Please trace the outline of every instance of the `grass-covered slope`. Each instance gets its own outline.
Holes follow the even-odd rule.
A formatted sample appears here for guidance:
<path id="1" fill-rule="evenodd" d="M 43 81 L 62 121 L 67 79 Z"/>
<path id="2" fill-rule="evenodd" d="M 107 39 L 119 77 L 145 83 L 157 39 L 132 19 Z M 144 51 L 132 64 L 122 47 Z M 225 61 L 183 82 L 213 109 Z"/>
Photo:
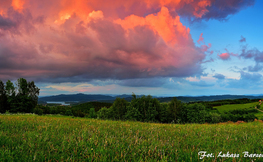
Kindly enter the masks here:
<path id="1" fill-rule="evenodd" d="M 239 109 L 254 109 L 255 106 L 258 105 L 258 102 L 252 102 L 254 103 L 239 104 L 235 104 L 225 105 L 213 107 L 215 108 L 221 113 L 228 111 Z"/>
<path id="2" fill-rule="evenodd" d="M 172 124 L 160 124 L 133 122 L 115 121 L 105 121 L 101 120 L 65 117 L 45 116 L 21 115 L 0 115 L 0 161 L 98 161 L 188 161 L 201 161 L 198 156 L 198 151 L 206 151 L 213 154 L 215 158 L 205 158 L 205 161 L 211 161 L 218 157 L 219 152 L 241 154 L 236 160 L 249 161 L 256 158 L 243 157 L 246 150 L 250 153 L 263 153 L 262 139 L 263 133 L 263 123 L 259 122 L 246 123 L 242 124 L 218 124 L 212 125 L 202 124 L 188 124 L 184 125 Z M 233 161 L 233 158 L 224 158 L 224 161 Z M 257 158 L 261 161 L 263 158 Z"/>

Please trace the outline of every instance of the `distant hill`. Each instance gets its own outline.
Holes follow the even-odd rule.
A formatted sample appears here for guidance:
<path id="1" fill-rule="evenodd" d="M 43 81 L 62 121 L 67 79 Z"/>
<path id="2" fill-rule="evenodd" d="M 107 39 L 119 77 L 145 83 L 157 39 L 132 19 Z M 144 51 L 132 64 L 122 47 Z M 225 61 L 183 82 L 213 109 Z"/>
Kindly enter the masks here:
<path id="1" fill-rule="evenodd" d="M 84 102 L 97 101 L 104 102 L 113 103 L 114 101 L 117 97 L 121 98 L 125 98 L 128 102 L 132 100 L 132 95 L 125 95 L 127 94 L 113 96 L 100 94 L 84 94 L 80 93 L 78 94 L 63 94 L 52 96 L 41 97 L 37 100 L 41 103 L 49 101 L 52 102 L 68 102 L 73 101 Z M 177 99 L 183 102 L 189 102 L 208 101 L 212 101 L 230 99 L 239 99 L 243 98 L 254 99 L 259 99 L 263 98 L 263 96 L 242 95 L 214 95 L 212 96 L 176 96 Z M 152 96 L 156 98 L 161 102 L 167 102 L 171 101 L 173 97 L 160 97 Z M 136 97 L 140 97 L 143 95 L 139 95 Z"/>
<path id="2" fill-rule="evenodd" d="M 240 95 L 215 95 L 211 96 L 195 96 L 197 97 L 191 96 L 192 97 L 184 96 L 177 96 L 176 98 L 181 101 L 184 102 L 188 103 L 189 102 L 207 101 L 212 101 L 223 100 L 230 99 L 230 100 L 246 98 L 251 99 L 259 99 L 263 98 L 263 96 L 256 96 Z M 159 98 L 157 99 L 161 102 L 167 102 L 172 101 L 170 100 L 174 97 L 161 97 L 163 98 Z"/>
<path id="3" fill-rule="evenodd" d="M 62 94 L 54 96 L 42 97 L 37 100 L 39 101 L 43 101 L 47 102 L 48 101 L 59 102 L 63 102 L 76 101 L 80 102 L 87 101 L 85 102 L 92 101 L 109 100 L 116 100 L 114 99 L 116 98 L 111 96 L 98 94 L 99 95 L 87 94 L 83 94 L 79 93 L 81 94 Z"/>
<path id="4" fill-rule="evenodd" d="M 43 102 L 48 102 L 46 101 L 55 102 L 68 102 L 73 101 L 84 102 L 95 101 L 106 102 L 113 103 L 116 98 L 125 98 L 127 101 L 131 101 L 132 99 L 132 95 L 129 95 L 125 94 L 112 96 L 112 95 L 95 94 L 84 94 L 80 93 L 78 94 L 62 94 L 58 95 L 50 96 L 39 97 L 38 101 L 42 103 Z M 142 95 L 137 95 L 137 97 L 140 97 L 144 95 Z M 154 95 L 153 97 L 155 97 Z"/>

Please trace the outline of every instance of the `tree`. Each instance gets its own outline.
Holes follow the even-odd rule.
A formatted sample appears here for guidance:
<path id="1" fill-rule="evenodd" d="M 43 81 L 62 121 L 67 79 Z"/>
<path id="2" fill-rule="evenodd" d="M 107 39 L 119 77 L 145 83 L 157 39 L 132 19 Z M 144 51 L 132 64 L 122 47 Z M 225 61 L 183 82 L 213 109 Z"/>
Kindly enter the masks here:
<path id="1" fill-rule="evenodd" d="M 92 118 L 96 118 L 97 116 L 96 111 L 95 113 L 95 108 L 91 108 L 89 111 L 89 117 Z"/>
<path id="2" fill-rule="evenodd" d="M 192 123 L 204 123 L 207 115 L 207 112 L 205 110 L 205 106 L 202 104 L 195 103 L 195 104 L 188 105 L 187 108 L 187 122 Z"/>
<path id="3" fill-rule="evenodd" d="M 129 119 L 143 121 L 161 121 L 159 120 L 163 117 L 162 116 L 158 114 L 162 111 L 160 103 L 156 98 L 151 98 L 153 97 L 149 95 L 147 96 L 143 96 L 139 98 L 138 99 L 134 93 L 132 94 L 133 98 L 127 110 L 126 117 L 126 119 Z"/>
<path id="4" fill-rule="evenodd" d="M 125 115 L 125 119 L 129 120 L 138 121 L 140 120 L 142 115 L 140 113 L 137 108 L 133 107 L 130 105 L 127 107 L 127 111 Z"/>
<path id="5" fill-rule="evenodd" d="M 13 113 L 19 112 L 23 112 L 28 113 L 33 111 L 33 110 L 36 106 L 38 101 L 38 97 L 40 89 L 37 87 L 35 85 L 33 81 L 27 83 L 26 79 L 22 78 L 19 78 L 16 83 L 16 88 L 14 85 L 10 80 L 7 81 L 3 91 L 3 83 L 0 83 L 0 89 L 2 89 L 2 93 L 6 95 L 0 95 L 2 96 L 6 96 L 7 98 L 7 102 L 5 110 L 9 110 L 11 112 L 15 112 Z M 0 104 L 5 104 L 3 100 L 5 99 L 1 99 L 1 103 Z M 0 97 L 3 98 L 5 97 Z"/>
<path id="6" fill-rule="evenodd" d="M 8 107 L 7 102 L 7 98 L 6 94 L 5 87 L 4 83 L 0 80 L 0 113 L 4 113 L 7 109 L 8 108 L 7 105 Z"/>
<path id="7" fill-rule="evenodd" d="M 28 82 L 27 86 L 28 84 L 28 95 L 31 99 L 33 103 L 34 108 L 37 104 L 38 102 L 38 97 L 40 90 L 34 83 L 34 81 L 30 81 L 32 82 Z"/>
<path id="8" fill-rule="evenodd" d="M 101 119 L 108 119 L 108 115 L 109 111 L 106 107 L 104 107 L 100 109 L 97 113 L 98 118 Z"/>
<path id="9" fill-rule="evenodd" d="M 170 122 L 174 121 L 174 122 L 178 120 L 182 120 L 180 121 L 184 120 L 183 117 L 184 112 L 183 111 L 184 104 L 180 101 L 179 102 L 175 96 L 170 102 L 168 105 L 167 116 L 168 116 L 167 118 L 168 122 Z"/>
<path id="10" fill-rule="evenodd" d="M 15 94 L 15 88 L 13 83 L 12 83 L 9 79 L 6 83 L 5 89 L 7 97 L 8 96 L 16 95 Z"/>
<path id="11" fill-rule="evenodd" d="M 17 80 L 17 87 L 18 95 L 27 96 L 28 96 L 29 92 L 28 84 L 27 83 L 26 79 L 22 78 L 21 78 Z"/>
<path id="12" fill-rule="evenodd" d="M 157 107 L 159 108 L 160 106 L 159 101 L 156 99 L 152 99 L 152 98 L 150 95 L 149 101 L 149 105 L 147 109 L 148 111 L 147 110 L 147 115 L 146 117 L 147 121 L 155 121 L 157 120 L 158 110 L 157 112 Z"/>
<path id="13" fill-rule="evenodd" d="M 6 83 L 5 88 L 5 90 L 7 98 L 7 108 L 6 108 L 8 111 L 11 110 L 16 107 L 15 105 L 16 101 L 15 103 L 16 97 L 15 99 L 16 95 L 15 97 L 16 94 L 14 85 L 9 79 Z"/>
<path id="14" fill-rule="evenodd" d="M 113 118 L 118 119 L 124 119 L 125 117 L 126 112 L 127 110 L 127 106 L 128 102 L 123 98 L 116 98 L 116 99 L 110 109 L 112 109 L 114 115 Z"/>

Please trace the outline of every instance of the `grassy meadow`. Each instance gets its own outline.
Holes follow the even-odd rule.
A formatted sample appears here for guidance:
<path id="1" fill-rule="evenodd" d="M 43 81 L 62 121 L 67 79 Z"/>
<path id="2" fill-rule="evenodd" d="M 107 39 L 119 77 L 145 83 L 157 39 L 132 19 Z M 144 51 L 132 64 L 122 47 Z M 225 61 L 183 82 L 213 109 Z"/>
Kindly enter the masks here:
<path id="1" fill-rule="evenodd" d="M 238 104 L 232 104 L 219 106 L 213 107 L 215 108 L 221 113 L 233 110 L 240 109 L 254 109 L 257 104 L 258 106 L 259 102 L 252 102 L 254 103 Z M 254 115 L 259 119 L 263 119 L 263 112 L 257 111 L 259 112 Z M 262 105 L 260 109 L 261 110 L 263 111 Z"/>
<path id="2" fill-rule="evenodd" d="M 0 115 L 0 161 L 137 161 L 186 161 L 184 162 L 196 161 L 263 161 L 263 158 L 244 157 L 243 151 L 247 151 L 251 154 L 258 154 L 263 153 L 263 123 L 258 121 L 249 123 L 192 124 L 187 124 L 183 125 L 177 124 L 164 124 L 146 123 L 126 121 L 115 121 L 58 116 L 16 115 L 6 115 Z M 221 152 L 225 154 L 239 154 L 239 158 L 223 158 L 217 156 Z M 207 153 L 212 153 L 214 157 L 207 157 L 200 159 L 198 155 L 198 151 L 207 151 Z"/>
<path id="3" fill-rule="evenodd" d="M 254 109 L 255 106 L 259 104 L 259 102 L 252 102 L 254 103 L 239 104 L 231 104 L 219 106 L 213 107 L 215 108 L 221 113 L 228 111 L 234 110 L 237 109 Z"/>

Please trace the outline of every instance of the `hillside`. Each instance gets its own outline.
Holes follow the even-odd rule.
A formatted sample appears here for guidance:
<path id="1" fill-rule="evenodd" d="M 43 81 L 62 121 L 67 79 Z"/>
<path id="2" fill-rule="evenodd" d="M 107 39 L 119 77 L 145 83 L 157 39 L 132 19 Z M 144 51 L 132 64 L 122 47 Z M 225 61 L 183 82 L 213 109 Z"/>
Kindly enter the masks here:
<path id="1" fill-rule="evenodd" d="M 40 102 L 54 101 L 59 102 L 65 102 L 76 101 L 80 102 L 99 101 L 104 102 L 113 103 L 114 101 L 117 97 L 121 98 L 125 98 L 125 100 L 130 101 L 132 100 L 132 95 L 120 95 L 114 96 L 99 94 L 93 95 L 95 94 L 84 94 L 78 93 L 80 94 L 64 94 L 52 96 L 45 97 L 41 97 L 37 100 Z M 258 96 L 238 95 L 215 95 L 213 96 L 175 96 L 177 99 L 181 101 L 186 103 L 190 102 L 207 101 L 225 100 L 228 99 L 240 99 L 244 98 L 253 99 L 258 99 L 263 98 L 263 96 Z M 152 96 L 156 98 L 161 102 L 167 102 L 171 101 L 173 97 L 158 97 Z M 140 97 L 143 95 L 140 95 L 136 97 Z"/>

